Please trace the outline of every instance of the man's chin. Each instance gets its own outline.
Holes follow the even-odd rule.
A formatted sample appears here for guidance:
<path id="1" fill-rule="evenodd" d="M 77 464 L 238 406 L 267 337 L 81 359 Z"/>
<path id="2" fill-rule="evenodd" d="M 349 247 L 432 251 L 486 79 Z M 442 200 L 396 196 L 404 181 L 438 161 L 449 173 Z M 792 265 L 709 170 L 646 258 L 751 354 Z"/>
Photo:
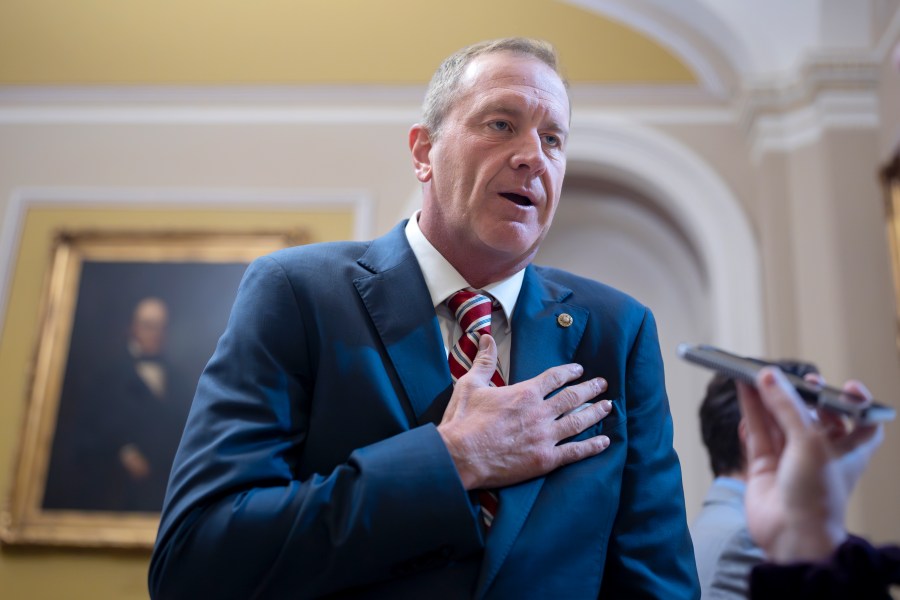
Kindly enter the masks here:
<path id="1" fill-rule="evenodd" d="M 496 260 L 501 261 L 507 264 L 514 262 L 530 261 L 536 253 L 540 240 L 541 239 L 532 234 L 528 235 L 518 234 L 520 235 L 505 235 L 499 236 L 495 235 L 489 238 L 482 240 L 485 245 L 496 258 Z"/>

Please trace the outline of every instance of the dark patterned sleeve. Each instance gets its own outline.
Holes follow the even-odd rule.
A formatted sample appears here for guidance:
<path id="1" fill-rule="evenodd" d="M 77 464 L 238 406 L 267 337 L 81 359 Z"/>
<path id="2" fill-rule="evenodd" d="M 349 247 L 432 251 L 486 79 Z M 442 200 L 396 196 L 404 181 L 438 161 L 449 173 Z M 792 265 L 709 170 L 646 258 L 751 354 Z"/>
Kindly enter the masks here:
<path id="1" fill-rule="evenodd" d="M 878 599 L 890 599 L 889 585 L 900 584 L 900 547 L 895 546 L 875 547 L 862 538 L 852 536 L 835 551 L 830 560 L 816 563 L 804 563 L 784 564 L 764 563 L 754 568 L 750 578 L 750 599 L 776 598 L 811 599 L 823 600 L 852 598 L 861 600 Z"/>

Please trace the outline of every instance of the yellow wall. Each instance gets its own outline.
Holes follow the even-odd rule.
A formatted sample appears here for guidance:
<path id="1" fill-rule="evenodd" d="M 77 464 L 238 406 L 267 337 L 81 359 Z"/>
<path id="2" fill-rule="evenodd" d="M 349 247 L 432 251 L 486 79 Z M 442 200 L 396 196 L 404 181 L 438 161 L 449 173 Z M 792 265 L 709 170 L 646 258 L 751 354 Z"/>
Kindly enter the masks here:
<path id="1" fill-rule="evenodd" d="M 558 47 L 569 78 L 574 82 L 645 82 L 690 83 L 696 80 L 684 64 L 656 42 L 618 23 L 558 0 L 455 0 L 451 2 L 423 2 L 419 0 L 12 0 L 0 2 L 0 84 L 187 84 L 426 83 L 443 56 L 477 40 L 516 35 L 546 38 Z"/>
<path id="2" fill-rule="evenodd" d="M 313 241 L 351 238 L 353 234 L 353 216 L 344 210 L 306 212 L 298 211 L 279 211 L 114 209 L 93 206 L 89 208 L 36 208 L 28 212 L 18 253 L 0 346 L 0 496 L 5 506 L 14 480 L 13 469 L 25 418 L 29 363 L 34 354 L 40 317 L 39 313 L 44 280 L 50 265 L 50 249 L 54 233 L 60 229 L 83 230 L 171 231 L 176 230 L 207 231 L 288 231 L 305 230 Z M 146 582 L 149 551 L 46 549 L 6 546 L 0 554 L 0 597 L 11 599 L 135 599 L 147 597 Z"/>

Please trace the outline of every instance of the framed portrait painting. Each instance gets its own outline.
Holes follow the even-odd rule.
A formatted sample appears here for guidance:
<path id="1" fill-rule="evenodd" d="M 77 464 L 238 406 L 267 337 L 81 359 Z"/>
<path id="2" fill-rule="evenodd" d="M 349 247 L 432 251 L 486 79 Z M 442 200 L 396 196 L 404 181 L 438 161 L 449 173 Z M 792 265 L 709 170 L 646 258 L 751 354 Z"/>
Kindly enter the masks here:
<path id="1" fill-rule="evenodd" d="M 225 327 L 242 274 L 251 260 L 272 250 L 305 242 L 303 235 L 295 232 L 216 233 L 95 232 L 84 231 L 59 233 L 52 247 L 52 264 L 44 291 L 41 327 L 31 375 L 26 416 L 8 510 L 4 514 L 0 532 L 5 543 L 149 548 L 153 544 L 169 472 L 198 379 Z"/>

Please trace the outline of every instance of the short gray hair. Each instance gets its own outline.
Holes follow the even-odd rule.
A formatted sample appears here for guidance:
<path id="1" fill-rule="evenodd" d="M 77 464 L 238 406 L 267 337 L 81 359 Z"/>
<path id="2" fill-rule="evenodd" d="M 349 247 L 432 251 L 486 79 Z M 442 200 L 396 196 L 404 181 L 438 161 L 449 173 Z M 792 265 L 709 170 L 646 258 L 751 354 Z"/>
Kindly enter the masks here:
<path id="1" fill-rule="evenodd" d="M 500 52 L 507 52 L 532 57 L 548 65 L 560 78 L 567 89 L 568 85 L 560 71 L 558 58 L 555 48 L 548 42 L 538 39 L 515 37 L 479 42 L 461 49 L 444 60 L 434 74 L 428 87 L 423 105 L 423 123 L 433 138 L 437 138 L 444 119 L 457 97 L 461 77 L 466 68 L 473 59 L 483 55 Z"/>

